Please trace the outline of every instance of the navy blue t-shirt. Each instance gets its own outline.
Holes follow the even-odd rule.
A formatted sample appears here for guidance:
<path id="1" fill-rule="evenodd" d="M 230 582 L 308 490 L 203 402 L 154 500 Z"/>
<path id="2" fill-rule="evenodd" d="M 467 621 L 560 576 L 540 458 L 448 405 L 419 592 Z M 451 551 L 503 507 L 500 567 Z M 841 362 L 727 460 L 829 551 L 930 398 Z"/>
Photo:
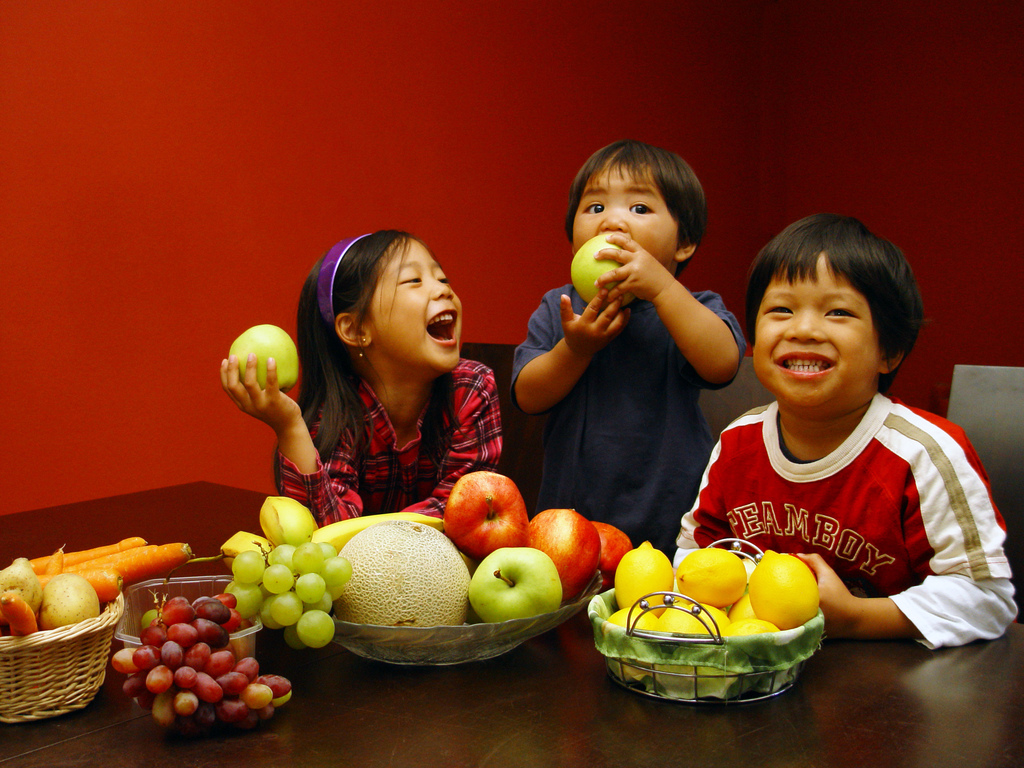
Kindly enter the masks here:
<path id="1" fill-rule="evenodd" d="M 650 302 L 636 300 L 630 304 L 631 316 L 623 332 L 593 357 L 587 369 L 570 393 L 549 411 L 544 433 L 544 464 L 537 509 L 573 508 L 589 519 L 606 522 L 623 530 L 636 546 L 646 541 L 671 556 L 682 515 L 692 506 L 714 442 L 698 403 L 700 388 L 721 388 L 702 379 L 683 356 Z M 552 349 L 563 336 L 559 308 L 560 295 L 570 295 L 575 313 L 581 314 L 586 304 L 570 284 L 548 292 L 529 321 L 527 339 L 516 348 L 512 376 L 512 398 L 515 403 L 515 382 L 522 368 L 532 359 Z M 729 325 L 742 358 L 746 346 L 740 326 L 716 293 L 705 291 L 691 294 Z"/>

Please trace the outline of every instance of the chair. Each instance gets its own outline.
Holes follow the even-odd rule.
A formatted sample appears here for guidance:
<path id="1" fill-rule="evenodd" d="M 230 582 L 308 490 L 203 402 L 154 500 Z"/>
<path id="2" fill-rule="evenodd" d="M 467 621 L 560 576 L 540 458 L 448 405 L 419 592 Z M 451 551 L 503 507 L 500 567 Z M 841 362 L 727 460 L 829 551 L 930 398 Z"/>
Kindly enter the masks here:
<path id="1" fill-rule="evenodd" d="M 543 431 L 546 415 L 529 415 L 512 406 L 510 393 L 512 369 L 515 345 L 509 344 L 467 342 L 462 345 L 462 357 L 481 362 L 492 369 L 495 376 L 502 418 L 503 448 L 497 471 L 511 478 L 520 490 L 531 516 L 538 498 L 543 467 Z"/>
<path id="2" fill-rule="evenodd" d="M 1020 466 L 1024 451 L 1024 367 L 955 365 L 951 388 L 947 418 L 962 427 L 976 450 L 990 479 L 993 498 L 1006 523 L 1007 537 L 1004 547 L 1012 568 L 1019 600 L 1024 591 L 1024 474 Z"/>
<path id="3" fill-rule="evenodd" d="M 769 404 L 774 401 L 774 397 L 763 386 L 754 374 L 752 357 L 743 357 L 738 372 L 732 383 L 722 389 L 701 391 L 699 403 L 711 431 L 712 436 L 716 441 L 724 428 L 732 421 L 754 407 Z"/>

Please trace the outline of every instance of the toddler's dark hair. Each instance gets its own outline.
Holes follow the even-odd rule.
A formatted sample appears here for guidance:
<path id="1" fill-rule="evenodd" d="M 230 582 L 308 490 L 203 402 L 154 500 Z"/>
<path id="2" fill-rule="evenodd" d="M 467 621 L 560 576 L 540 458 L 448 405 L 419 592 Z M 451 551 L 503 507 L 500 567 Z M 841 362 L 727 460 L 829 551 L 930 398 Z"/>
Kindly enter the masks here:
<path id="1" fill-rule="evenodd" d="M 816 278 L 819 257 L 823 255 L 832 273 L 848 282 L 865 297 L 869 305 L 882 352 L 888 360 L 902 359 L 892 371 L 879 377 L 878 390 L 883 393 L 888 391 L 900 366 L 912 350 L 924 318 L 922 300 L 913 272 L 902 251 L 892 243 L 873 234 L 858 219 L 832 214 L 815 214 L 791 224 L 767 244 L 755 258 L 749 270 L 745 309 L 748 339 L 754 340 L 757 316 L 762 299 L 771 281 L 778 278 L 791 282 Z"/>
<path id="2" fill-rule="evenodd" d="M 571 185 L 564 230 L 572 242 L 574 219 L 586 186 L 593 177 L 607 171 L 627 173 L 637 179 L 649 179 L 661 193 L 678 227 L 677 243 L 680 248 L 687 245 L 699 246 L 705 231 L 707 222 L 707 205 L 702 187 L 692 168 L 676 153 L 633 140 L 619 140 L 597 151 L 582 166 Z M 677 273 L 688 263 L 689 259 L 677 265 Z"/>

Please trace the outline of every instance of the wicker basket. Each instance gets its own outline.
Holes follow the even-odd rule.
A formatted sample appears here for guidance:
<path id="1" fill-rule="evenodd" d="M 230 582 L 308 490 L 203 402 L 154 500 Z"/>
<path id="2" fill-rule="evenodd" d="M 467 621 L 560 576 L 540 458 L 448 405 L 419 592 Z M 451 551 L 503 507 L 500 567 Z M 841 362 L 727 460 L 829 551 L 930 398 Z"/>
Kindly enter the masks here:
<path id="1" fill-rule="evenodd" d="M 121 593 L 98 617 L 56 629 L 40 631 L 24 637 L 0 637 L 0 722 L 15 723 L 54 717 L 84 707 L 91 702 L 103 684 L 114 630 L 124 610 L 124 597 Z"/>

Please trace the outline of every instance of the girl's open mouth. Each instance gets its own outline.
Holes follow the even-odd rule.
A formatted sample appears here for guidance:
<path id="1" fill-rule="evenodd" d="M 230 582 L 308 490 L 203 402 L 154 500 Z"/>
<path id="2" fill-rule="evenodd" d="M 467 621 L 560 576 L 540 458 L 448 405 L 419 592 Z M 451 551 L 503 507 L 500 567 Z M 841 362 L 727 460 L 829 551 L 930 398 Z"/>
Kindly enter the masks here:
<path id="1" fill-rule="evenodd" d="M 456 314 L 450 310 L 439 314 L 430 321 L 427 326 L 427 332 L 431 337 L 440 341 L 449 341 L 453 340 L 456 326 Z"/>

